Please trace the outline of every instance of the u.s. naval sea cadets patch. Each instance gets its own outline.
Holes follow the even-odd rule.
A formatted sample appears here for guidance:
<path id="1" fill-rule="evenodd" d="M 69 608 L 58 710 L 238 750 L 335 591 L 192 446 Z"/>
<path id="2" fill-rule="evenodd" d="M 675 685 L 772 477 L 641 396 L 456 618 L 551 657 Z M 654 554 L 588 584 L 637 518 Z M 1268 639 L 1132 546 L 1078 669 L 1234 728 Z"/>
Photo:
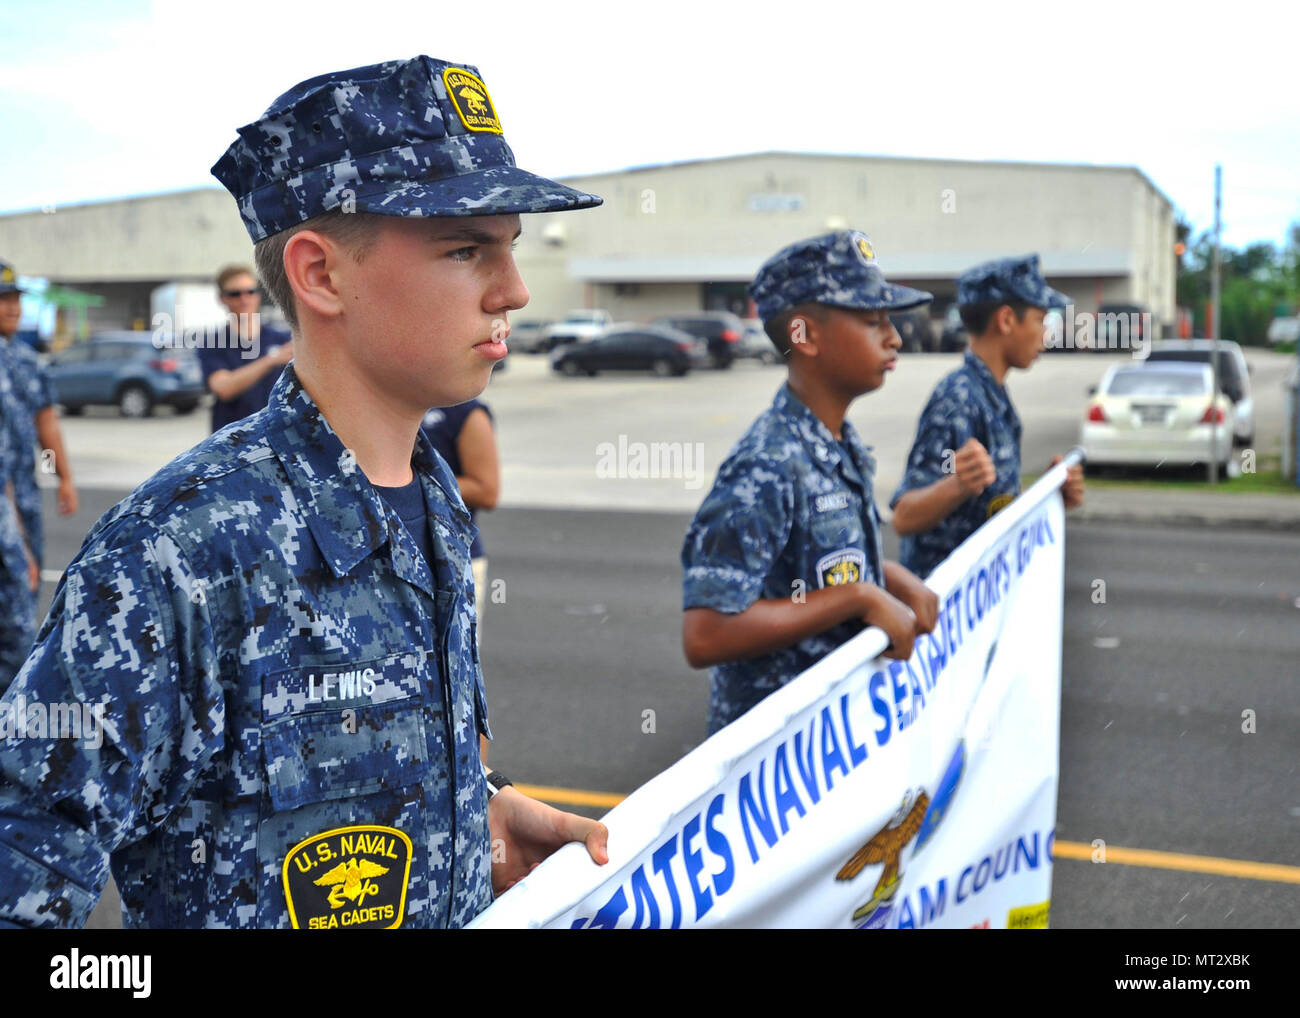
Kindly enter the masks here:
<path id="1" fill-rule="evenodd" d="M 469 130 L 475 132 L 487 132 L 501 134 L 502 130 L 492 101 L 483 82 L 470 72 L 457 68 L 449 67 L 443 71 L 443 79 L 449 96 L 463 125 Z"/>
<path id="2" fill-rule="evenodd" d="M 403 920 L 413 845 L 407 835 L 394 828 L 372 824 L 334 829 L 310 837 L 292 848 L 283 863 L 283 879 L 291 923 L 294 929 L 397 928 Z"/>
<path id="3" fill-rule="evenodd" d="M 859 582 L 862 578 L 865 566 L 865 554 L 859 549 L 844 549 L 825 556 L 819 560 L 816 566 L 820 588 Z"/>
<path id="4" fill-rule="evenodd" d="M 1016 499 L 1016 495 L 1012 494 L 1004 494 L 995 497 L 990 501 L 987 513 L 989 519 Z"/>

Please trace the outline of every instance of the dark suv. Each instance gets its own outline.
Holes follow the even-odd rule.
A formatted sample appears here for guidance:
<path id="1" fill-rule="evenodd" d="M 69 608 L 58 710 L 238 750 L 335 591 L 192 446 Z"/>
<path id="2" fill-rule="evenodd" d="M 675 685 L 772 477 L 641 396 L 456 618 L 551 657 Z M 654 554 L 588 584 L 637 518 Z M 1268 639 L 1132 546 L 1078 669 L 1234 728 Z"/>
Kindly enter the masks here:
<path id="1" fill-rule="evenodd" d="M 665 325 L 706 340 L 710 359 L 714 367 L 722 369 L 729 368 L 737 355 L 737 346 L 745 330 L 744 322 L 737 316 L 729 312 L 698 311 L 694 312 L 661 316 L 655 320 L 655 324 Z"/>
<path id="2" fill-rule="evenodd" d="M 928 309 L 922 308 L 890 313 L 889 317 L 900 337 L 903 352 L 912 353 L 933 352 L 938 346 L 934 333 Z"/>
<path id="3" fill-rule="evenodd" d="M 1098 307 L 1095 324 L 1094 352 L 1135 349 L 1142 350 L 1158 337 L 1151 315 L 1142 305 L 1121 303 L 1105 303 Z"/>
<path id="4" fill-rule="evenodd" d="M 56 399 L 70 415 L 77 415 L 87 404 L 117 405 L 123 416 L 137 418 L 149 416 L 157 403 L 171 404 L 178 413 L 189 413 L 196 408 L 206 391 L 198 359 L 194 351 L 174 344 L 168 337 L 159 347 L 154 341 L 154 333 L 147 331 L 117 331 L 94 334 L 89 342 L 75 345 L 53 356 L 48 367 L 48 374 Z"/>

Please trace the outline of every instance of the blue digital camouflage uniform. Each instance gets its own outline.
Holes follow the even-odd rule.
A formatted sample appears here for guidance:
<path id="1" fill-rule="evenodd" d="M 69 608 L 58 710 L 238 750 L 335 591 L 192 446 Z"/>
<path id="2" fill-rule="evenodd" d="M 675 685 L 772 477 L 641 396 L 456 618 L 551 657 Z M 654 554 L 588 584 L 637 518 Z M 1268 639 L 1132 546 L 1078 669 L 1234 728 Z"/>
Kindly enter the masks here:
<path id="1" fill-rule="evenodd" d="M 965 501 L 931 530 L 900 539 L 900 563 L 923 579 L 996 512 L 1008 505 L 1020 492 L 1020 453 L 1021 423 L 1004 385 L 999 384 L 984 361 L 968 349 L 959 368 L 941 380 L 924 406 L 902 481 L 890 500 L 891 508 L 907 493 L 930 485 L 952 474 L 954 453 L 973 437 L 987 449 L 996 471 L 995 481 L 979 495 Z M 1040 272 L 1037 255 L 986 262 L 962 274 L 958 280 L 958 303 L 964 306 L 983 303 L 1020 301 L 1043 308 L 1063 306 L 1069 299 L 1047 285 Z"/>
<path id="2" fill-rule="evenodd" d="M 239 129 L 240 138 L 211 170 L 237 197 L 242 218 L 254 242 L 329 210 L 404 216 L 485 215 L 574 209 L 598 206 L 602 199 L 519 169 L 503 136 L 495 108 L 475 67 L 421 56 L 405 61 L 393 61 L 311 78 L 278 97 L 259 121 Z"/>
<path id="3" fill-rule="evenodd" d="M 0 923 L 75 926 L 84 922 L 111 870 L 122 895 L 126 925 L 164 927 L 435 927 L 463 925 L 491 901 L 488 800 L 477 738 L 489 728 L 477 653 L 469 549 L 473 529 L 451 472 L 417 433 L 412 459 L 433 528 L 435 560 L 429 565 L 397 514 L 370 485 L 290 367 L 276 384 L 266 409 L 224 429 L 168 465 L 98 522 L 63 576 L 33 652 L 0 705 Z M 331 209 L 407 216 L 543 212 L 598 205 L 600 199 L 516 169 L 486 89 L 474 68 L 420 57 L 316 77 L 285 94 L 227 150 L 212 172 L 233 192 L 254 242 Z M 61 706 L 61 733 L 76 719 L 96 738 L 54 738 L 50 710 Z"/>
<path id="4" fill-rule="evenodd" d="M 458 927 L 491 902 L 487 793 L 478 755 L 478 733 L 487 734 L 487 715 L 477 655 L 469 551 L 472 527 L 450 471 L 421 436 L 412 460 L 432 515 L 437 556 L 432 576 L 414 539 L 354 464 L 291 370 L 286 370 L 267 409 L 213 436 L 160 471 L 96 524 L 60 583 L 34 652 L 2 702 L 102 704 L 103 745 L 86 738 L 8 738 L 0 761 L 0 918 L 25 925 L 81 926 L 113 868 L 129 927 L 308 927 L 313 920 L 359 926 Z M 318 888 L 337 864 L 359 870 Z"/>
<path id="5" fill-rule="evenodd" d="M 933 484 L 953 473 L 952 457 L 969 438 L 975 438 L 987 449 L 996 470 L 996 480 L 980 494 L 962 503 L 934 529 L 900 539 L 900 563 L 922 579 L 992 515 L 1020 493 L 1020 450 L 1021 422 L 1004 387 L 996 382 L 988 366 L 974 353 L 967 350 L 961 366 L 941 380 L 924 407 L 903 478 L 890 503 L 892 508 L 905 493 Z"/>
<path id="6" fill-rule="evenodd" d="M 759 599 L 785 599 L 829 586 L 862 581 L 884 586 L 880 525 L 873 495 L 875 461 L 848 421 L 843 422 L 841 443 L 786 385 L 729 454 L 687 533 L 681 557 L 684 571 L 683 609 L 707 608 L 728 614 L 741 613 Z M 862 622 L 847 622 L 774 653 L 712 668 L 708 732 L 716 732 L 862 629 Z"/>
<path id="7" fill-rule="evenodd" d="M 704 608 L 738 615 L 759 599 L 786 599 L 829 586 L 855 582 L 884 583 L 880 524 L 873 493 L 875 460 L 847 419 L 842 425 L 840 442 L 786 385 L 727 457 L 687 533 L 681 555 L 684 572 L 683 609 Z M 809 303 L 864 309 L 899 310 L 929 301 L 932 295 L 885 281 L 868 238 L 856 231 L 841 231 L 789 245 L 762 265 L 749 291 L 764 322 L 789 308 Z M 777 652 L 711 668 L 709 731 L 715 733 L 865 627 L 851 620 Z"/>
<path id="8" fill-rule="evenodd" d="M 15 494 L 28 544 L 38 565 L 43 564 L 44 536 L 41 493 L 36 481 L 36 452 L 38 441 L 34 416 L 54 402 L 46 371 L 29 346 L 12 339 L 6 342 L 0 337 L 0 365 L 10 376 L 19 412 L 15 413 L 16 453 Z"/>
<path id="9" fill-rule="evenodd" d="M 39 492 L 34 499 L 27 492 L 27 485 L 36 488 L 31 460 L 35 443 L 33 421 L 23 408 L 24 378 L 10 351 L 16 347 L 12 339 L 0 335 L 0 694 L 7 687 L 30 650 L 35 630 L 36 599 L 28 582 L 28 536 L 31 532 L 30 522 L 23 526 L 24 517 L 32 516 L 38 528 L 40 523 Z M 0 260 L 0 295 L 22 293 L 16 273 L 11 265 Z"/>
<path id="10" fill-rule="evenodd" d="M 868 236 L 856 230 L 843 230 L 793 243 L 768 259 L 760 268 L 748 290 L 755 304 L 758 317 L 765 323 L 784 310 L 808 303 L 814 303 L 850 309 L 900 311 L 932 301 L 932 294 L 886 281 Z"/>
<path id="11" fill-rule="evenodd" d="M 20 527 L 20 517 L 8 492 L 13 489 L 17 463 L 14 419 L 22 411 L 13 394 L 9 374 L 0 370 L 0 694 L 10 684 L 31 648 L 35 630 L 35 599 L 31 596 L 28 581 L 27 551 Z"/>

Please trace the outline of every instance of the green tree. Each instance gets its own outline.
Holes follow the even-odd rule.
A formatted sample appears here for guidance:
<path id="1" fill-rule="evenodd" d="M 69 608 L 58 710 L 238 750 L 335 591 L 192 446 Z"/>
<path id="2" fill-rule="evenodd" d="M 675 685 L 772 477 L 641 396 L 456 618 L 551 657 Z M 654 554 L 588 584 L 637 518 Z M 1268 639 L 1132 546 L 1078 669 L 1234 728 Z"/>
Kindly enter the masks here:
<path id="1" fill-rule="evenodd" d="M 1270 321 L 1280 313 L 1293 313 L 1300 302 L 1300 223 L 1293 223 L 1289 232 L 1286 247 L 1280 250 L 1268 241 L 1252 244 L 1241 250 L 1221 248 L 1221 298 L 1220 325 L 1221 337 L 1247 345 L 1265 345 Z M 1180 261 L 1176 292 L 1179 304 L 1192 310 L 1196 335 L 1208 335 L 1207 311 L 1210 298 L 1210 269 L 1212 261 L 1212 235 L 1207 231 L 1188 244 L 1186 253 Z"/>
<path id="2" fill-rule="evenodd" d="M 1223 279 L 1220 320 L 1221 338 L 1234 340 L 1245 345 L 1265 345 L 1268 327 L 1274 316 L 1276 301 L 1283 289 L 1274 282 L 1239 275 Z"/>

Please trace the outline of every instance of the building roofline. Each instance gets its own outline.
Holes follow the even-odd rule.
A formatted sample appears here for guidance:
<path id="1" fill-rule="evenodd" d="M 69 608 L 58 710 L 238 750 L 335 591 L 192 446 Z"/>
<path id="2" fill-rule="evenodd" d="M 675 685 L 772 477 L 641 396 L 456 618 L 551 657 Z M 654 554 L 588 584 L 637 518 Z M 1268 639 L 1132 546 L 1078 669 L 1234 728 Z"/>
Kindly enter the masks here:
<path id="1" fill-rule="evenodd" d="M 559 176 L 553 178 L 560 181 L 609 177 L 623 174 L 770 157 L 805 159 L 864 159 L 903 163 L 943 164 L 965 166 L 1013 167 L 1054 170 L 1084 170 L 1133 173 L 1173 209 L 1176 204 L 1136 165 L 964 159 L 860 153 L 805 152 L 787 150 L 765 150 L 712 157 L 704 157 Z M 57 210 L 71 210 L 118 203 L 171 198 L 206 193 L 228 194 L 224 189 L 214 184 L 141 194 L 99 198 L 55 205 Z M 43 214 L 43 207 L 32 207 L 0 211 L 0 219 L 20 215 Z"/>
<path id="2" fill-rule="evenodd" d="M 127 202 L 158 200 L 211 192 L 229 196 L 224 188 L 214 185 L 182 188 L 165 191 L 91 199 L 82 201 L 63 203 L 53 203 L 51 207 L 59 212 Z M 0 211 L 0 219 L 21 215 L 44 214 L 44 207 L 32 207 Z"/>
<path id="3" fill-rule="evenodd" d="M 609 170 L 570 174 L 555 178 L 562 181 L 567 180 L 612 176 L 620 174 L 769 157 L 786 157 L 804 159 L 867 159 L 900 163 L 904 162 L 969 166 L 1004 167 L 1017 167 L 1054 170 L 1087 170 L 1131 173 L 1136 175 L 1173 208 L 1174 203 L 1138 166 L 1129 164 L 1070 163 L 987 159 L 959 159 L 940 157 L 908 156 L 870 153 L 801 152 L 790 150 L 764 150 L 713 157 L 704 157 L 667 162 L 636 165 Z"/>

